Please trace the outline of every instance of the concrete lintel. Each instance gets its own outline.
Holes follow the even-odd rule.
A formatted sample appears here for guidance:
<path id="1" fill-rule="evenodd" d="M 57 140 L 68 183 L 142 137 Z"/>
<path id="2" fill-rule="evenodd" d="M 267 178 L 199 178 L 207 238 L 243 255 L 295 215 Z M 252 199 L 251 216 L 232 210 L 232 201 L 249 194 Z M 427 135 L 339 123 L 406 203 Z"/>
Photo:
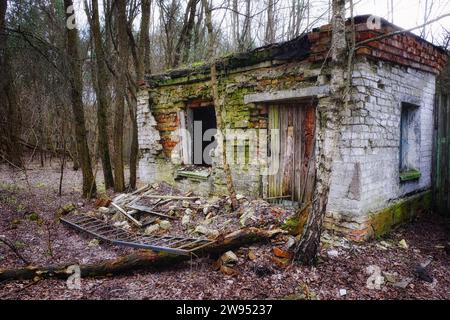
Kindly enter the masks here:
<path id="1" fill-rule="evenodd" d="M 315 86 L 293 90 L 287 90 L 271 92 L 265 92 L 253 94 L 249 94 L 244 96 L 244 104 L 253 103 L 257 103 L 281 101 L 297 99 L 303 99 L 311 97 L 315 97 L 328 96 L 330 92 L 330 89 L 328 85 L 324 85 L 320 86 Z"/>

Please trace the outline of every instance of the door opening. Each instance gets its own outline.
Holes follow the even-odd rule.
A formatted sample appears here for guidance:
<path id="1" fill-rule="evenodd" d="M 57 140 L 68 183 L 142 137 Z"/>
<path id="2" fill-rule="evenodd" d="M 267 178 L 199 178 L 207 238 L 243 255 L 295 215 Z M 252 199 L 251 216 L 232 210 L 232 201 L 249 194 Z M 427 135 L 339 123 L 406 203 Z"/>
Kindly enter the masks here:
<path id="1" fill-rule="evenodd" d="M 216 147 L 217 143 L 215 140 L 215 135 L 217 132 L 217 125 L 215 111 L 214 107 L 210 106 L 202 107 L 192 108 L 191 125 L 193 129 L 191 133 L 192 145 L 192 162 L 194 165 L 209 166 L 212 164 L 211 151 Z"/>

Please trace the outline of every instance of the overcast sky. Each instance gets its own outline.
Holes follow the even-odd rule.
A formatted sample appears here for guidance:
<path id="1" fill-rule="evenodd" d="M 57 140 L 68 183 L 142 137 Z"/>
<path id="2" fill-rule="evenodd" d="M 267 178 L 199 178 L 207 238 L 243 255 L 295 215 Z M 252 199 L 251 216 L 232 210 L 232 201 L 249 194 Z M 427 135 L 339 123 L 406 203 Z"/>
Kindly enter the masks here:
<path id="1" fill-rule="evenodd" d="M 391 10 L 391 0 L 354 0 L 355 6 L 355 15 L 372 14 L 383 17 L 401 27 L 407 29 L 423 24 L 425 11 L 425 5 L 431 6 L 430 20 L 446 13 L 450 13 L 450 0 L 393 0 L 393 10 Z M 437 44 L 442 44 L 442 39 L 443 31 L 446 30 L 450 31 L 450 16 L 434 24 L 427 29 L 426 36 L 427 40 L 431 41 Z M 329 0 L 310 0 L 314 6 L 313 15 L 320 16 L 328 6 Z M 74 0 L 78 19 L 83 27 L 87 24 L 83 9 L 82 0 Z M 230 27 L 230 22 L 223 19 L 225 13 L 217 11 L 214 16 L 217 24 L 220 24 L 221 29 L 226 30 Z M 253 12 L 260 11 L 268 0 L 252 0 Z M 279 7 L 286 8 L 293 0 L 278 0 Z M 280 12 L 280 16 L 289 14 L 288 10 L 284 10 L 284 12 Z M 216 3 L 223 3 L 225 0 L 212 0 Z M 413 31 L 420 35 L 421 30 Z M 284 23 L 279 24 L 286 26 L 288 22 Z M 183 4 L 188 0 L 181 0 Z M 279 31 L 281 37 L 282 31 Z M 323 22 L 318 23 L 323 25 Z M 157 16 L 153 18 L 157 19 Z"/>
<path id="2" fill-rule="evenodd" d="M 393 20 L 395 24 L 403 28 L 408 29 L 423 24 L 425 11 L 425 5 L 428 1 L 428 8 L 432 5 L 431 9 L 430 20 L 446 13 L 450 13 L 450 0 L 393 0 L 394 10 Z M 359 15 L 364 14 L 374 14 L 385 18 L 391 22 L 392 17 L 390 8 L 390 0 L 363 0 L 355 7 L 355 14 Z M 450 16 L 434 24 L 428 29 L 426 36 L 428 40 L 438 41 L 442 35 L 443 29 L 444 28 L 450 32 Z M 414 32 L 420 35 L 420 29 Z"/>

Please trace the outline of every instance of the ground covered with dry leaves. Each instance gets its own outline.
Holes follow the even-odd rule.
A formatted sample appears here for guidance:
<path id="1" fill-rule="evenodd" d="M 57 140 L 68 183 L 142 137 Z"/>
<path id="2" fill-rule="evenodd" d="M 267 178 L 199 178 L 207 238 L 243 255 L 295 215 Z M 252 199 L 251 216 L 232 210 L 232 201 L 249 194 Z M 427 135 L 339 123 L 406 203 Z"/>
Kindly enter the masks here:
<path id="1" fill-rule="evenodd" d="M 0 299 L 450 299 L 450 270 L 448 248 L 449 222 L 439 217 L 429 215 L 397 230 L 384 238 L 363 244 L 353 244 L 325 233 L 318 265 L 312 268 L 292 264 L 282 266 L 274 257 L 273 249 L 278 243 L 265 243 L 236 250 L 237 261 L 233 266 L 233 276 L 215 270 L 215 260 L 207 257 L 192 260 L 163 271 L 150 270 L 122 276 L 81 280 L 81 289 L 69 289 L 65 281 L 55 280 L 21 281 L 0 283 Z M 55 220 L 57 209 L 70 202 L 76 203 L 77 209 L 84 212 L 93 211 L 93 203 L 80 198 L 81 172 L 66 170 L 63 185 L 63 196 L 58 197 L 59 167 L 55 162 L 53 167 L 42 169 L 37 166 L 30 166 L 26 173 L 13 170 L 4 166 L 0 167 L 0 235 L 14 245 L 20 255 L 32 265 L 66 264 L 70 263 L 89 264 L 119 257 L 135 250 L 95 242 L 89 237 L 67 228 Z M 20 267 L 25 263 L 7 246 L 0 243 L 0 269 Z M 101 182 L 101 173 L 97 173 L 98 179 Z"/>

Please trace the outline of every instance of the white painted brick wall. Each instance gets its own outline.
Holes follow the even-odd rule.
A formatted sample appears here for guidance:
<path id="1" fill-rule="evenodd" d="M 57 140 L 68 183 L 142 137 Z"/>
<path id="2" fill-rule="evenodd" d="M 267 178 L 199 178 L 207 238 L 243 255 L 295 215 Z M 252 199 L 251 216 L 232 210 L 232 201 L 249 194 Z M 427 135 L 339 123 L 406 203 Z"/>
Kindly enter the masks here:
<path id="1" fill-rule="evenodd" d="M 359 61 L 355 66 L 353 74 L 357 92 L 353 95 L 355 102 L 351 112 L 351 118 L 347 120 L 342 135 L 341 158 L 336 161 L 332 181 L 328 206 L 329 215 L 339 214 L 364 217 L 370 212 L 381 209 L 387 205 L 389 201 L 397 199 L 409 193 L 431 187 L 431 178 L 433 123 L 434 96 L 436 75 L 409 68 L 405 68 L 382 62 L 377 63 L 364 61 Z M 401 183 L 399 178 L 400 119 L 402 102 L 412 103 L 419 106 L 420 128 L 421 132 L 420 157 L 420 170 L 422 174 L 420 180 L 405 183 Z M 355 162 L 359 162 L 361 167 L 360 183 L 361 187 L 361 196 L 360 200 L 349 199 L 348 192 L 353 174 Z M 383 84 L 384 88 L 378 85 Z"/>

